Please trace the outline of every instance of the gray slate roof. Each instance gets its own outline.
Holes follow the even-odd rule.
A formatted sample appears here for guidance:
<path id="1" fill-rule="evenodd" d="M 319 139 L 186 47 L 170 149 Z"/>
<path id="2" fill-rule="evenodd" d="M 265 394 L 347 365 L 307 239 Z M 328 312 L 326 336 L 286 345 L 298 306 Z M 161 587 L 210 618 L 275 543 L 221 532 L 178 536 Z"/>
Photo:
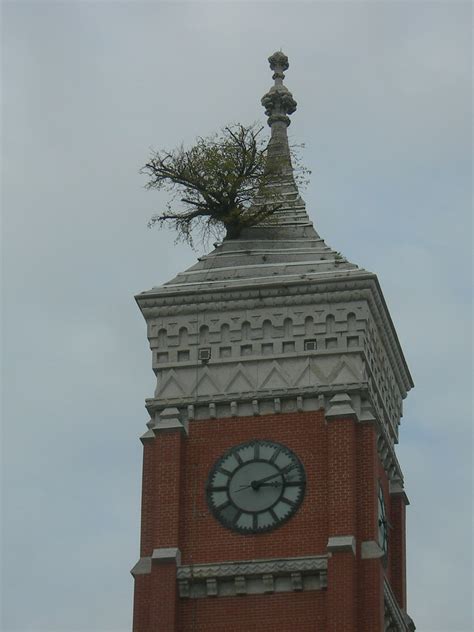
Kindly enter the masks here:
<path id="1" fill-rule="evenodd" d="M 320 238 L 309 219 L 303 205 L 297 219 L 292 221 L 284 214 L 292 209 L 281 209 L 282 223 L 278 225 L 247 229 L 238 239 L 225 240 L 206 256 L 200 258 L 196 264 L 178 275 L 160 288 L 160 293 L 183 291 L 193 292 L 200 287 L 204 289 L 229 289 L 239 286 L 258 285 L 278 282 L 282 283 L 301 280 L 331 280 L 357 275 L 367 276 L 367 272 L 349 261 L 325 244 L 324 240 Z M 156 293 L 158 287 L 150 291 Z"/>

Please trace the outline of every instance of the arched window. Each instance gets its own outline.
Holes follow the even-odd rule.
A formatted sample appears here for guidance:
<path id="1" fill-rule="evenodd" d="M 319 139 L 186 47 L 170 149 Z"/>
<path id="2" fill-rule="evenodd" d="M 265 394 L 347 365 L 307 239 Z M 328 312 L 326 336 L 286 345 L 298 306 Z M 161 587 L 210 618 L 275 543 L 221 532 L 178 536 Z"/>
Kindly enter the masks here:
<path id="1" fill-rule="evenodd" d="M 200 345 L 207 344 L 209 339 L 209 329 L 207 325 L 203 325 L 200 327 L 199 334 L 199 343 Z"/>
<path id="2" fill-rule="evenodd" d="M 284 321 L 283 325 L 284 337 L 287 338 L 292 337 L 293 333 L 293 326 L 292 319 L 287 317 Z"/>
<path id="3" fill-rule="evenodd" d="M 244 321 L 242 325 L 242 340 L 249 340 L 250 338 L 250 324 L 248 321 Z"/>
<path id="4" fill-rule="evenodd" d="M 183 327 L 179 329 L 179 346 L 182 347 L 187 347 L 188 345 L 188 331 L 186 327 Z"/>
<path id="5" fill-rule="evenodd" d="M 230 328 L 228 324 L 223 324 L 221 327 L 221 342 L 222 342 L 226 343 L 230 341 Z"/>
<path id="6" fill-rule="evenodd" d="M 347 316 L 347 321 L 348 331 L 352 332 L 357 330 L 357 327 L 356 318 L 355 314 L 351 312 Z"/>
<path id="7" fill-rule="evenodd" d="M 157 340 L 158 338 L 158 347 L 162 348 L 166 347 L 167 341 L 167 333 L 166 329 L 163 328 L 158 331 Z"/>
<path id="8" fill-rule="evenodd" d="M 326 333 L 334 333 L 335 329 L 335 317 L 331 314 L 329 314 L 326 318 Z"/>
<path id="9" fill-rule="evenodd" d="M 273 326 L 270 320 L 269 321 L 268 319 L 263 322 L 262 327 L 263 338 L 265 339 L 272 338 L 273 336 Z"/>

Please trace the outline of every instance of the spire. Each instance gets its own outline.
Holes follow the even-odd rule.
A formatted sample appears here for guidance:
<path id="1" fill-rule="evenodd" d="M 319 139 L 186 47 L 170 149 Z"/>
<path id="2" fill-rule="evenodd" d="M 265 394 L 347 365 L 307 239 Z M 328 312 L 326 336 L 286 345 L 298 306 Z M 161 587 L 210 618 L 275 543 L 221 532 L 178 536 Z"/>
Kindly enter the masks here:
<path id="1" fill-rule="evenodd" d="M 296 111 L 297 104 L 288 88 L 283 84 L 284 72 L 289 66 L 287 56 L 279 50 L 268 58 L 273 73 L 274 84 L 266 94 L 262 97 L 261 102 L 265 109 L 271 131 L 271 137 L 268 145 L 266 165 L 266 173 L 270 175 L 269 179 L 254 201 L 258 205 L 272 200 L 278 204 L 279 208 L 274 215 L 278 222 L 279 229 L 285 226 L 307 226 L 311 224 L 305 209 L 305 204 L 300 195 L 295 181 L 288 140 L 287 129 L 290 123 L 289 115 Z M 245 229 L 245 235 L 252 229 Z"/>
<path id="2" fill-rule="evenodd" d="M 294 179 L 287 133 L 287 128 L 291 123 L 289 115 L 296 111 L 297 104 L 291 93 L 283 83 L 284 71 L 289 68 L 288 57 L 280 50 L 269 57 L 270 68 L 274 71 L 273 78 L 275 83 L 260 101 L 265 109 L 265 113 L 268 117 L 268 124 L 271 129 L 271 137 L 268 148 L 267 161 L 267 170 L 275 173 L 275 185 L 278 181 L 279 189 L 283 184 L 289 186 L 293 194 L 299 194 Z"/>

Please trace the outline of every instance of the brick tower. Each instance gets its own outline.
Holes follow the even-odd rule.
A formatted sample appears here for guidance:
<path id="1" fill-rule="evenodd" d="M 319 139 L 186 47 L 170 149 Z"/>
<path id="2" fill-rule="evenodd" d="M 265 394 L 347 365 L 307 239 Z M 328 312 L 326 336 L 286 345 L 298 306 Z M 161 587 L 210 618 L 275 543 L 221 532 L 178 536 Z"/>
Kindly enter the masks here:
<path id="1" fill-rule="evenodd" d="M 132 571 L 135 581 L 134 632 L 261 632 L 288 631 L 355 632 L 408 631 L 415 627 L 406 613 L 405 552 L 405 496 L 402 473 L 394 451 L 405 396 L 413 384 L 376 275 L 356 266 L 326 245 L 312 226 L 294 180 L 287 137 L 288 115 L 296 111 L 296 103 L 283 82 L 288 59 L 281 51 L 268 58 L 275 83 L 262 100 L 272 132 L 267 161 L 278 165 L 278 176 L 265 194 L 280 200 L 277 223 L 245 229 L 238 239 L 225 240 L 190 268 L 162 286 L 139 294 L 136 299 L 147 324 L 157 388 L 146 404 L 151 419 L 142 440 L 144 446 L 140 559 Z"/>

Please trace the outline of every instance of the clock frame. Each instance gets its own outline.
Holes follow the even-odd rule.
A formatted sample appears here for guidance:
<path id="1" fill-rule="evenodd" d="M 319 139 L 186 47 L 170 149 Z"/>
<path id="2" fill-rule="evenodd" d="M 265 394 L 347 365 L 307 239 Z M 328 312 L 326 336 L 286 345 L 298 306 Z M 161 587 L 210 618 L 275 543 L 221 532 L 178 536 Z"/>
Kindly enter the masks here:
<path id="1" fill-rule="evenodd" d="M 383 558 L 384 562 L 386 562 L 388 551 L 388 527 L 389 525 L 387 517 L 385 500 L 382 486 L 379 481 L 378 490 L 378 522 L 377 520 L 378 528 L 378 543 L 383 552 Z"/>
<path id="2" fill-rule="evenodd" d="M 270 440 L 254 440 L 231 447 L 211 468 L 206 487 L 206 494 L 208 505 L 213 515 L 224 527 L 242 534 L 253 534 L 271 531 L 282 525 L 294 515 L 303 501 L 306 484 L 305 470 L 299 458 L 286 446 Z"/>

